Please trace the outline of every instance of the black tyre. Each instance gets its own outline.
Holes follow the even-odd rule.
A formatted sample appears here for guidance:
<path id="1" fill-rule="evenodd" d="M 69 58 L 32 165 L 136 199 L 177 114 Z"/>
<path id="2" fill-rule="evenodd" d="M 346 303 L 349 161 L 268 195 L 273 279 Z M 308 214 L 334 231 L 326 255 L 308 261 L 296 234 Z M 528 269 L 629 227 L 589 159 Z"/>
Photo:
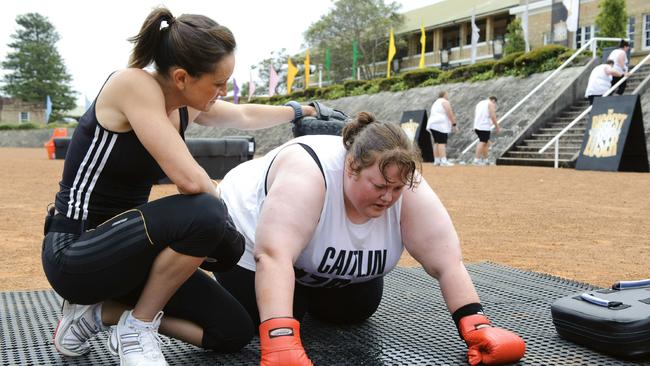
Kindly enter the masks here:
<path id="1" fill-rule="evenodd" d="M 342 129 L 345 125 L 345 121 L 333 120 L 327 121 L 321 120 L 311 117 L 305 117 L 298 121 L 292 126 L 292 130 L 294 137 L 298 137 L 306 135 L 330 135 L 341 136 Z"/>

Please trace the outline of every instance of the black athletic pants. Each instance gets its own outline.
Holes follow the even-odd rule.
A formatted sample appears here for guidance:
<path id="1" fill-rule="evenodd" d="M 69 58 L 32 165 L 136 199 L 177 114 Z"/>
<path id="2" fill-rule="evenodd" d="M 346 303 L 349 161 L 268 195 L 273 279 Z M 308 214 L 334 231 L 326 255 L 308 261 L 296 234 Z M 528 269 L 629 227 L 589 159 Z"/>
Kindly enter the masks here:
<path id="1" fill-rule="evenodd" d="M 89 304 L 112 300 L 133 306 L 137 301 L 148 277 L 150 269 L 155 259 L 162 250 L 169 247 L 180 253 L 198 257 L 207 256 L 216 248 L 223 236 L 226 211 L 222 201 L 208 194 L 192 195 L 175 195 L 150 202 L 118 215 L 91 230 L 78 234 L 65 229 L 71 227 L 70 220 L 59 214 L 53 217 L 49 230 L 44 238 L 42 256 L 44 271 L 50 283 L 57 293 L 72 303 Z M 239 303 L 215 281 L 203 272 L 198 270 L 177 290 L 163 310 L 167 315 L 191 321 L 204 328 L 203 347 L 225 352 L 234 352 L 246 345 L 252 337 L 254 329 L 251 319 Z"/>
<path id="2" fill-rule="evenodd" d="M 300 321 L 307 311 L 312 316 L 321 321 L 338 324 L 349 324 L 361 322 L 367 319 L 378 309 L 383 293 L 383 277 L 379 277 L 369 281 L 348 285 L 344 287 L 334 288 L 308 287 L 295 282 L 293 317 Z M 260 323 L 259 315 L 256 301 L 254 280 L 255 272 L 236 266 L 231 271 L 214 274 L 218 282 L 236 298 L 246 309 L 256 325 Z"/>
<path id="3" fill-rule="evenodd" d="M 621 96 L 624 92 L 626 88 L 627 82 L 627 80 L 620 84 L 619 86 L 615 92 L 616 93 Z M 611 86 L 614 86 L 617 82 L 623 78 L 623 76 L 617 77 L 613 76 L 615 77 L 612 77 Z"/>

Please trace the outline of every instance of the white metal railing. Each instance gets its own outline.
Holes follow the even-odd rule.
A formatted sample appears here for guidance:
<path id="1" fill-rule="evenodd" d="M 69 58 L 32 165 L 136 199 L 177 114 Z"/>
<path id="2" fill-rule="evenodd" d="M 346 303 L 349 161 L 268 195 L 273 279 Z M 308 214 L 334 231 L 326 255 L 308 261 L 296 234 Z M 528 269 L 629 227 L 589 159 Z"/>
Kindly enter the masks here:
<path id="1" fill-rule="evenodd" d="M 559 67 L 556 69 L 547 77 L 531 91 L 514 106 L 504 114 L 501 118 L 497 120 L 497 124 L 501 124 L 505 119 L 524 103 L 528 100 L 528 98 L 534 94 L 551 79 L 568 65 L 581 53 L 590 47 L 592 52 L 593 58 L 596 58 L 597 47 L 596 46 L 597 41 L 613 41 L 617 42 L 621 40 L 620 38 L 612 38 L 596 37 L 591 39 L 579 49 Z M 473 147 L 480 141 L 476 139 L 462 151 L 461 156 L 468 152 Z M 495 128 L 491 125 L 491 129 Z"/>
<path id="2" fill-rule="evenodd" d="M 554 168 L 558 169 L 559 163 L 559 139 L 576 124 L 586 115 L 592 110 L 592 106 L 590 106 L 587 108 L 545 145 L 537 152 L 540 154 L 544 153 L 550 146 L 551 144 L 555 144 L 554 159 Z M 625 76 L 621 79 L 606 92 L 602 97 L 608 96 L 615 90 L 641 67 L 645 63 L 650 59 L 650 54 L 649 54 L 630 71 L 627 76 Z"/>

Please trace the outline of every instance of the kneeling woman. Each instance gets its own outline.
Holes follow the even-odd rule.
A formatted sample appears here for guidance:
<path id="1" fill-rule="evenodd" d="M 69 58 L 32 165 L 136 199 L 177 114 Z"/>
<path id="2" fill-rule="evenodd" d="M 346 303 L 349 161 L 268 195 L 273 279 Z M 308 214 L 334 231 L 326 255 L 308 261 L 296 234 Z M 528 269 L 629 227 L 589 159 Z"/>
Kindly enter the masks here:
<path id="1" fill-rule="evenodd" d="M 246 239 L 246 250 L 236 268 L 216 275 L 219 282 L 241 302 L 255 321 L 259 322 L 262 365 L 312 365 L 299 339 L 299 321 L 306 312 L 323 321 L 334 323 L 352 323 L 364 321 L 376 311 L 382 296 L 384 275 L 396 266 L 404 248 L 439 282 L 448 308 L 471 352 L 470 362 L 490 364 L 515 361 L 522 357 L 525 345 L 515 333 L 493 327 L 484 315 L 476 292 L 462 261 L 458 237 L 445 208 L 418 171 L 420 154 L 397 124 L 375 121 L 371 114 L 362 112 L 343 129 L 343 136 L 306 136 L 295 139 L 272 151 L 263 158 L 245 163 L 229 172 L 217 189 L 229 208 L 236 226 Z"/>

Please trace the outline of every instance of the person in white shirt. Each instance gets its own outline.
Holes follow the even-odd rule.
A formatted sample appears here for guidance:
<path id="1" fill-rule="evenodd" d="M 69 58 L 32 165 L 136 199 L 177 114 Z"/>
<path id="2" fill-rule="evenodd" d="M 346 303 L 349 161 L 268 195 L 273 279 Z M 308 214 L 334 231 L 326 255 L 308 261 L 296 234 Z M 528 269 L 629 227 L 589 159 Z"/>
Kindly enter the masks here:
<path id="1" fill-rule="evenodd" d="M 606 93 L 611 88 L 613 77 L 620 77 L 622 74 L 613 68 L 614 62 L 613 60 L 608 60 L 603 64 L 595 67 L 590 74 L 587 87 L 585 91 L 585 98 L 589 99 L 589 104 L 592 105 L 595 97 L 599 97 Z"/>
<path id="2" fill-rule="evenodd" d="M 496 108 L 497 98 L 494 96 L 490 96 L 489 98 L 481 101 L 475 106 L 474 126 L 475 132 L 479 139 L 479 143 L 477 144 L 476 153 L 474 161 L 474 165 L 488 165 L 488 157 L 490 133 L 493 124 L 497 135 L 500 131 L 500 127 L 497 122 L 496 113 Z"/>
<path id="3" fill-rule="evenodd" d="M 456 118 L 448 99 L 448 92 L 441 91 L 438 98 L 432 105 L 426 129 L 431 135 L 433 145 L 434 165 L 445 166 L 452 166 L 455 164 L 448 162 L 446 155 L 446 147 L 448 135 L 451 131 L 458 132 Z"/>
<path id="4" fill-rule="evenodd" d="M 216 191 L 228 206 L 234 224 L 246 239 L 245 252 L 235 269 L 214 274 L 220 284 L 240 302 L 259 326 L 261 366 L 312 366 L 300 338 L 300 320 L 306 312 L 323 323 L 352 324 L 364 321 L 375 313 L 382 298 L 385 275 L 396 266 L 405 248 L 439 284 L 448 309 L 469 349 L 468 360 L 471 365 L 488 365 L 515 362 L 525 355 L 524 341 L 513 332 L 491 326 L 483 313 L 475 288 L 462 260 L 459 239 L 449 215 L 440 200 L 420 173 L 421 155 L 414 143 L 396 123 L 377 121 L 371 113 L 361 111 L 343 127 L 342 136 L 310 135 L 296 138 L 273 150 L 264 157 L 240 164 L 225 176 Z"/>
<path id="5" fill-rule="evenodd" d="M 627 53 L 630 48 L 629 42 L 625 40 L 621 40 L 619 44 L 619 48 L 612 51 L 608 57 L 608 60 L 612 60 L 614 63 L 613 68 L 621 75 L 612 77 L 611 86 L 614 86 L 624 75 L 628 70 L 628 62 Z M 625 91 L 627 80 L 618 87 L 616 93 L 621 96 Z"/>

